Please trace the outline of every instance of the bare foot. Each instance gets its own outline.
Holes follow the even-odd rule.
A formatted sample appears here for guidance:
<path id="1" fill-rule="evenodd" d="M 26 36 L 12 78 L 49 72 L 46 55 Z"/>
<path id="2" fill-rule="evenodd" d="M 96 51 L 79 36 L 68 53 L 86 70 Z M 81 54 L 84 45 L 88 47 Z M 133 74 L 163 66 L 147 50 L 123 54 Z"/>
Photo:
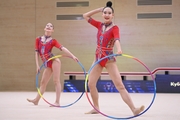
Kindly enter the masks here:
<path id="1" fill-rule="evenodd" d="M 38 105 L 38 103 L 39 102 L 35 101 L 35 99 L 33 100 L 27 99 L 28 102 L 32 102 L 34 105 Z"/>
<path id="2" fill-rule="evenodd" d="M 51 105 L 49 106 L 51 107 L 60 107 L 60 104 L 59 103 L 55 103 Z"/>
<path id="3" fill-rule="evenodd" d="M 144 110 L 145 106 L 142 105 L 140 108 L 135 108 L 135 111 L 134 109 L 133 113 L 135 116 L 142 112 Z"/>
<path id="4" fill-rule="evenodd" d="M 94 109 L 90 111 L 85 113 L 86 114 L 100 114 Z"/>

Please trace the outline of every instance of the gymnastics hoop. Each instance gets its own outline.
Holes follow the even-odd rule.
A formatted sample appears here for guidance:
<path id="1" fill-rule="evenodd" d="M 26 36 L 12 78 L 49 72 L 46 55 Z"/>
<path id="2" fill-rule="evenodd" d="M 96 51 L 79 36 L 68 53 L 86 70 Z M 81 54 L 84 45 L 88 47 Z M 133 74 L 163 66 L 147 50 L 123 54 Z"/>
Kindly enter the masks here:
<path id="1" fill-rule="evenodd" d="M 84 93 L 83 91 L 82 94 L 77 98 L 78 99 L 73 102 L 69 104 L 61 106 L 62 105 L 58 106 L 53 104 L 49 102 L 45 99 L 41 93 L 39 88 L 38 85 L 38 77 L 42 68 L 44 67 L 47 62 L 56 58 L 65 57 L 72 58 L 72 57 L 64 55 L 56 55 L 58 56 L 54 56 L 50 58 L 42 64 L 39 71 L 36 75 L 36 86 L 38 93 L 43 100 L 50 105 L 54 107 L 58 107 L 63 108 L 68 107 L 74 104 L 78 101 L 80 100 Z M 81 67 L 84 72 L 85 75 L 86 72 L 83 65 L 82 65 L 80 61 L 77 61 L 78 63 Z"/>
<path id="2" fill-rule="evenodd" d="M 156 95 L 156 83 L 154 77 L 151 72 L 149 68 L 142 62 L 136 58 L 132 56 L 125 54 L 112 54 L 110 55 L 109 55 L 100 59 L 93 64 L 89 70 L 86 76 L 85 83 L 85 90 L 86 96 L 88 100 L 91 105 L 97 112 L 106 117 L 113 119 L 117 119 L 121 120 L 126 119 L 131 119 L 139 116 L 145 113 L 152 105 L 155 99 Z M 120 118 L 111 116 L 108 115 L 103 113 L 97 109 L 95 107 L 91 101 L 88 95 L 87 88 L 87 84 L 89 75 L 91 71 L 94 67 L 96 65 L 103 60 L 110 57 L 114 57 L 115 56 L 122 56 L 133 59 L 139 62 L 140 63 L 147 69 L 151 76 L 154 84 L 154 94 L 152 100 L 150 104 L 144 111 L 137 115 L 129 117 L 124 118 Z"/>

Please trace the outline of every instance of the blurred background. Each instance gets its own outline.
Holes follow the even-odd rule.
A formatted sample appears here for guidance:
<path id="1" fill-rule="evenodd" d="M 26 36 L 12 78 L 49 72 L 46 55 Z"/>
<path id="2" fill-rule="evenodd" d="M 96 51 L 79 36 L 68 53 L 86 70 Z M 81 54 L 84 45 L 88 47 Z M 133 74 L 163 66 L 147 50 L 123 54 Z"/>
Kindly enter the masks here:
<path id="1" fill-rule="evenodd" d="M 82 14 L 93 9 L 105 6 L 107 0 L 32 0 L 0 0 L 0 76 L 0 91 L 36 91 L 35 82 L 36 70 L 34 49 L 36 37 L 40 36 L 44 34 L 44 27 L 50 21 L 54 26 L 55 31 L 52 37 L 56 39 L 64 46 L 70 50 L 73 54 L 77 56 L 88 72 L 93 60 L 96 46 L 96 34 L 97 30 L 89 24 L 82 18 Z M 124 54 L 132 55 L 145 63 L 149 68 L 152 71 L 157 68 L 162 67 L 180 67 L 180 58 L 179 54 L 180 48 L 180 2 L 179 0 L 112 0 L 113 6 L 115 12 L 114 23 L 120 27 L 120 36 L 121 46 Z M 122 57 L 118 57 L 117 62 L 120 72 L 147 72 L 147 70 L 139 63 L 131 59 Z M 68 80 L 70 76 L 64 75 L 64 72 L 83 72 L 80 66 L 69 58 L 60 58 L 62 62 L 61 79 L 62 86 L 64 86 L 64 80 Z M 54 90 L 54 86 L 52 80 L 51 80 L 47 88 L 48 92 Z M 93 16 L 94 19 L 102 21 L 102 12 Z M 53 52 L 56 55 L 63 54 L 62 52 L 55 48 L 54 47 Z M 180 71 L 169 71 L 169 74 L 180 74 Z M 75 78 L 83 80 L 83 77 L 79 78 Z M 158 74 L 164 74 L 164 70 L 163 72 Z M 108 78 L 103 78 L 107 80 Z"/>

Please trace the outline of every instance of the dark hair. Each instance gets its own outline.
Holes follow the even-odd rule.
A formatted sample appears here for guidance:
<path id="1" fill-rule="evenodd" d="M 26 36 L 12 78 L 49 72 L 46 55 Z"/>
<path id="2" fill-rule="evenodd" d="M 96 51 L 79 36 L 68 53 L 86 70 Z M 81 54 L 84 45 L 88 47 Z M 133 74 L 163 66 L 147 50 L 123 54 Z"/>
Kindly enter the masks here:
<path id="1" fill-rule="evenodd" d="M 106 4 L 106 5 L 103 9 L 104 12 L 104 9 L 108 7 L 111 8 L 113 13 L 114 13 L 114 9 L 112 7 L 112 2 L 110 1 L 109 0 Z"/>

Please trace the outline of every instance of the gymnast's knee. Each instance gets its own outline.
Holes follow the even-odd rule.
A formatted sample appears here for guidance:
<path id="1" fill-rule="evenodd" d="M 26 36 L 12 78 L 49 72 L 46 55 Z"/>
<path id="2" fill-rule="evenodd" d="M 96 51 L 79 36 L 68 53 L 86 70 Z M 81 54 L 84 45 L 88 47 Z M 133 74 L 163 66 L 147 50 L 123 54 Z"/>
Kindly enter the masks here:
<path id="1" fill-rule="evenodd" d="M 41 86 L 46 86 L 47 84 L 48 83 L 44 80 L 41 80 L 40 85 Z"/>
<path id="2" fill-rule="evenodd" d="M 96 84 L 92 82 L 88 82 L 88 85 L 89 89 L 93 89 L 96 88 Z"/>
<path id="3" fill-rule="evenodd" d="M 55 79 L 53 80 L 54 84 L 55 85 L 60 84 L 60 80 L 59 79 Z"/>
<path id="4" fill-rule="evenodd" d="M 124 85 L 122 84 L 119 84 L 115 85 L 117 90 L 119 91 L 124 90 L 126 89 Z"/>

